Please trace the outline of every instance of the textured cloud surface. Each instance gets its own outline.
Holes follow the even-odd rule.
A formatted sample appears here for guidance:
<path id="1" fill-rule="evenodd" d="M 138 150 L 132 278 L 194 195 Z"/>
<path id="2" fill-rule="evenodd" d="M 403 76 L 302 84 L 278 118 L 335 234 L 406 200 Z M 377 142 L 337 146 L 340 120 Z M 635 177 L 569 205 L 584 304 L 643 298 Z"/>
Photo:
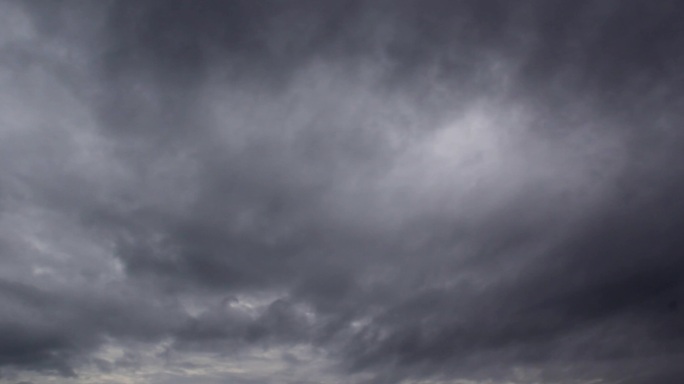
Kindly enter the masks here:
<path id="1" fill-rule="evenodd" d="M 175 0 L 51 1 L 0 1 L 0 383 L 199 383 L 498 384 L 681 383 L 684 379 L 684 202 L 684 76 L 684 6 L 677 1 L 478 0 L 380 1 L 245 1 Z"/>

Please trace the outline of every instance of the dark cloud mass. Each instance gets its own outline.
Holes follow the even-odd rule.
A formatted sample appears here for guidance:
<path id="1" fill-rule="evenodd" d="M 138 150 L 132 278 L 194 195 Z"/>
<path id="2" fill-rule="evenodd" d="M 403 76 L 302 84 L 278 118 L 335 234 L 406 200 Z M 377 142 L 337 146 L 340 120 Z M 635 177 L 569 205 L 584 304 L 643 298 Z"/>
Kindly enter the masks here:
<path id="1" fill-rule="evenodd" d="M 74 1 L 0 0 L 0 383 L 154 383 L 545 384 L 684 383 L 684 130 L 684 23 L 684 5 L 679 1 L 616 0 L 242 1 L 140 0 Z"/>

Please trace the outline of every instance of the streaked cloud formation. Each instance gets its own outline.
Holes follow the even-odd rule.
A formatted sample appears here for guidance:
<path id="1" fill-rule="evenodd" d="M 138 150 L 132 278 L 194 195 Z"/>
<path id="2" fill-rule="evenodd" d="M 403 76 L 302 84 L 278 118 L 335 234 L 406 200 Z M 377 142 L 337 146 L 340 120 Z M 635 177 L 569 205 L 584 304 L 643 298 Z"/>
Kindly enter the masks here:
<path id="1" fill-rule="evenodd" d="M 208 384 L 317 383 L 386 384 L 679 383 L 683 381 L 684 315 L 681 307 L 684 290 L 684 140 L 682 128 L 684 48 L 684 6 L 676 1 L 480 1 L 210 1 L 170 0 L 54 1 L 0 1 L 0 382 Z"/>

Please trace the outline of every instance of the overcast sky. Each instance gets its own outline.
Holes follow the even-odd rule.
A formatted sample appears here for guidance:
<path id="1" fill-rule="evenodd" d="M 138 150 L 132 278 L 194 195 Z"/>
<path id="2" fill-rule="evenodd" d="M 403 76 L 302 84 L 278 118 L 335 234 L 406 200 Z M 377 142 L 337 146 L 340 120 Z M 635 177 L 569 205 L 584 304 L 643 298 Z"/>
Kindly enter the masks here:
<path id="1" fill-rule="evenodd" d="M 684 377 L 684 5 L 680 0 L 215 0 L 0 0 L 0 384 L 682 384 Z"/>

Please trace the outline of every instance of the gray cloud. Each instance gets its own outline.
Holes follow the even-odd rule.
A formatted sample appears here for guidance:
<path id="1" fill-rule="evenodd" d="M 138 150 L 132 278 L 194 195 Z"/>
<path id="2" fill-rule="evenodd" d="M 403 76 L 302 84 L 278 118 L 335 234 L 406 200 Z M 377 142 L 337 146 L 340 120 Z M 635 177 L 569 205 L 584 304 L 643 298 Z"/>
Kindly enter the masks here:
<path id="1" fill-rule="evenodd" d="M 675 1 L 521 1 L 479 1 L 197 2 L 175 1 L 41 2 L 2 1 L 0 29 L 0 382 L 41 382 L 48 376 L 60 383 L 309 382 L 359 383 L 492 382 L 614 383 L 679 382 L 683 376 L 678 361 L 684 349 L 682 207 L 681 69 L 683 36 L 677 22 L 684 9 Z"/>

